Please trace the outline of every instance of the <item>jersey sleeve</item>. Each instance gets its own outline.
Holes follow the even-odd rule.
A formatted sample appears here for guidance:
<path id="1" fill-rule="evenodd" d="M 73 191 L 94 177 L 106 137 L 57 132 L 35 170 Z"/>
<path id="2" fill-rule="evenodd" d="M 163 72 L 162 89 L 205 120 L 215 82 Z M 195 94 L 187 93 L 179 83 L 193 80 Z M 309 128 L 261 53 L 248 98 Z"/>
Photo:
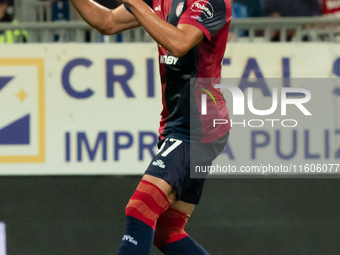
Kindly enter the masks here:
<path id="1" fill-rule="evenodd" d="M 231 5 L 229 0 L 186 0 L 187 7 L 185 11 L 181 17 L 178 24 L 189 24 L 195 26 L 200 29 L 209 40 L 227 23 L 231 22 Z"/>
<path id="2" fill-rule="evenodd" d="M 153 9 L 153 0 L 142 0 L 152 9 Z M 129 8 L 125 3 L 124 5 L 125 9 L 132 14 L 131 10 Z"/>

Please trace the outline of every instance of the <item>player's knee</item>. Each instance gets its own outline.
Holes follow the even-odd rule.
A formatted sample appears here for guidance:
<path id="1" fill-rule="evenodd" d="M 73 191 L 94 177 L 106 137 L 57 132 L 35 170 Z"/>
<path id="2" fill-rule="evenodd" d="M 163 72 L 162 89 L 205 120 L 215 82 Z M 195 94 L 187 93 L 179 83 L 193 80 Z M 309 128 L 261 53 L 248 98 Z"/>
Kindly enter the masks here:
<path id="1" fill-rule="evenodd" d="M 188 236 L 184 229 L 189 217 L 187 214 L 170 207 L 170 208 L 163 213 L 158 219 L 155 232 L 154 241 L 154 245 L 159 248 L 167 244 L 175 242 L 180 240 Z"/>
<path id="2" fill-rule="evenodd" d="M 139 184 L 134 193 L 130 199 L 127 205 L 125 210 L 126 216 L 131 216 L 140 220 L 154 229 L 155 229 L 157 218 L 169 207 L 169 203 L 167 197 L 162 190 L 161 190 L 156 186 L 148 181 L 142 180 Z"/>
<path id="3" fill-rule="evenodd" d="M 142 179 L 143 180 L 147 181 L 155 185 L 164 192 L 167 197 L 168 200 L 171 205 L 176 202 L 176 190 L 174 187 L 164 180 L 160 178 L 146 174 L 145 174 Z"/>
<path id="4" fill-rule="evenodd" d="M 172 208 L 176 210 L 184 213 L 188 215 L 188 217 L 190 217 L 195 207 L 195 204 L 188 203 L 180 200 L 177 201 L 171 205 Z"/>

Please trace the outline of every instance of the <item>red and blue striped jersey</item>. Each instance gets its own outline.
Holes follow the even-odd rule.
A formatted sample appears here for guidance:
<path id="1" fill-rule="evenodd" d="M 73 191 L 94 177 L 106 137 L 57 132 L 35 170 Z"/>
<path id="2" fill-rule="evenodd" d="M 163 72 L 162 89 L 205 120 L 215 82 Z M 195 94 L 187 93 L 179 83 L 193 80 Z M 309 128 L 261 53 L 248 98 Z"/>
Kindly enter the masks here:
<path id="1" fill-rule="evenodd" d="M 228 111 L 225 100 L 221 91 L 214 89 L 211 81 L 206 84 L 192 82 L 196 78 L 214 78 L 215 80 L 221 77 L 222 62 L 226 47 L 231 17 L 231 5 L 229 0 L 144 0 L 160 18 L 175 26 L 179 24 L 187 24 L 192 25 L 200 29 L 205 35 L 203 40 L 186 54 L 179 58 L 172 56 L 169 52 L 159 45 L 159 60 L 162 89 L 162 99 L 163 109 L 161 113 L 161 118 L 159 131 L 161 139 L 165 137 L 170 137 L 185 140 L 193 140 L 193 136 L 202 143 L 214 142 L 220 137 L 226 134 L 230 129 L 230 124 Z M 210 91 L 216 100 L 213 100 L 209 95 L 207 98 L 207 115 L 201 115 L 201 95 L 205 91 L 197 87 Z M 213 119 L 225 119 L 229 121 L 227 125 L 219 125 L 213 128 Z"/>

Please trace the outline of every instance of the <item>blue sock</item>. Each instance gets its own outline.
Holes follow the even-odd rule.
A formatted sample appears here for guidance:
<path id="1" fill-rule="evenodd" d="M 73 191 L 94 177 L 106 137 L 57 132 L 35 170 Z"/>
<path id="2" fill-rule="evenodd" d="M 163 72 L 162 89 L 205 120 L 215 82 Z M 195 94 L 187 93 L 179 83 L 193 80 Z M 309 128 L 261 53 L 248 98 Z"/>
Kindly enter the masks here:
<path id="1" fill-rule="evenodd" d="M 154 232 L 153 228 L 141 221 L 131 216 L 126 216 L 126 232 L 123 237 L 122 242 L 118 250 L 117 255 L 149 255 L 153 244 Z"/>
<path id="2" fill-rule="evenodd" d="M 206 250 L 202 247 L 193 239 L 189 236 L 186 237 L 176 242 L 175 242 L 167 244 L 159 248 L 165 255 L 209 255 Z"/>

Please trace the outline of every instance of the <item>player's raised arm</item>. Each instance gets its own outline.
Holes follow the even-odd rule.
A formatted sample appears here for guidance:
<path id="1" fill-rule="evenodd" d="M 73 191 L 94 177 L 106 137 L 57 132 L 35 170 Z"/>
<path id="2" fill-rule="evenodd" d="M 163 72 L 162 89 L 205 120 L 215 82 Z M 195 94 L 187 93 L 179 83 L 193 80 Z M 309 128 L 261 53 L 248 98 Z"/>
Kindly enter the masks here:
<path id="1" fill-rule="evenodd" d="M 147 4 L 141 0 L 123 0 L 123 2 L 131 11 L 134 15 L 138 21 L 145 29 L 155 41 L 176 57 L 180 57 L 184 55 L 192 48 L 202 40 L 204 36 L 203 32 L 198 28 L 194 26 L 187 24 L 180 24 L 176 27 L 168 23 L 155 14 L 151 8 Z"/>
<path id="2" fill-rule="evenodd" d="M 134 16 L 125 9 L 123 5 L 121 5 L 115 9 L 111 10 L 99 4 L 92 0 L 71 0 L 76 9 L 83 19 L 92 27 L 98 30 L 101 34 L 111 35 L 122 31 L 140 26 L 140 25 Z"/>

